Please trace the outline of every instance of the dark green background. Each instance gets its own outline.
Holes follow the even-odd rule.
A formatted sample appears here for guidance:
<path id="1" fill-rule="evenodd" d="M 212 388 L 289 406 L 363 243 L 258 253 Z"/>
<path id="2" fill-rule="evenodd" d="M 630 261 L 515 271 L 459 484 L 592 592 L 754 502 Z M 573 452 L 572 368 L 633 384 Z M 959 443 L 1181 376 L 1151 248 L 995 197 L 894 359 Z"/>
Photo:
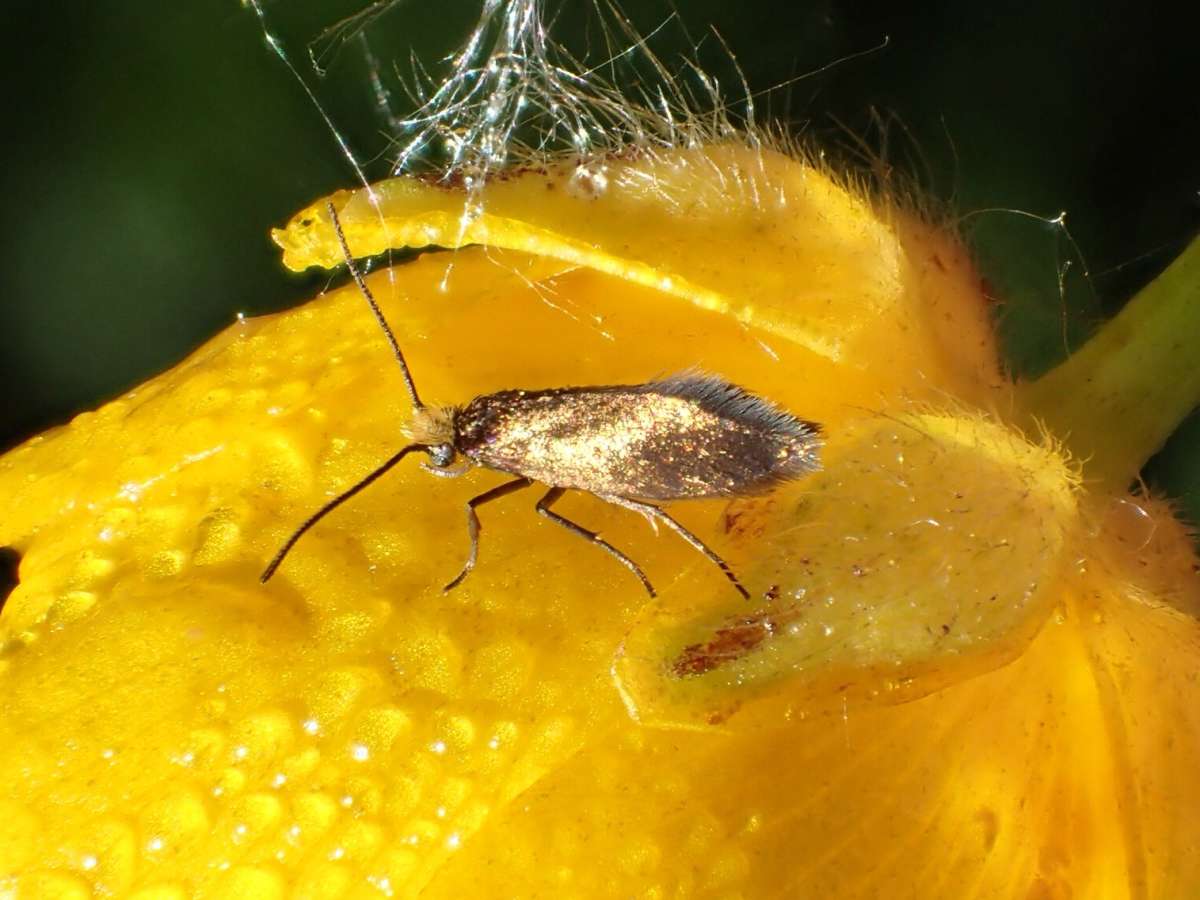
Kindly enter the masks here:
<path id="1" fill-rule="evenodd" d="M 297 303 L 325 282 L 284 274 L 265 232 L 312 198 L 352 182 L 351 172 L 298 84 L 265 46 L 254 13 L 234 0 L 118 0 L 49 4 L 8 1 L 3 10 L 5 110 L 0 381 L 0 446 L 5 446 L 120 392 L 175 361 L 242 311 L 252 314 Z M 888 41 L 887 47 L 760 97 L 760 109 L 841 153 L 854 134 L 878 145 L 877 117 L 889 122 L 887 159 L 962 213 L 999 206 L 1051 218 L 1063 210 L 1091 277 L 1059 229 L 1031 218 L 997 212 L 972 216 L 968 227 L 997 293 L 1006 298 L 1003 327 L 1015 371 L 1041 371 L 1074 343 L 1176 255 L 1200 223 L 1200 65 L 1195 45 L 1198 21 L 1149 2 L 1054 2 L 1018 5 L 940 2 L 923 4 L 680 0 L 681 16 L 694 39 L 717 27 L 758 91 Z M 379 20 L 370 34 L 378 52 L 406 55 L 412 47 L 430 62 L 454 46 L 479 8 L 475 0 L 408 1 Z M 328 79 L 309 78 L 363 159 L 385 151 L 382 124 L 373 113 L 360 58 L 352 46 L 335 59 Z M 1185 500 L 1193 518 L 1200 518 L 1200 423 L 1195 415 L 1147 473 L 1154 484 Z M 267 4 L 270 20 L 301 64 L 306 41 L 365 2 L 278 2 Z M 583 28 L 585 0 L 571 0 L 557 31 L 579 49 L 595 34 Z M 630 0 L 626 7 L 643 32 L 661 22 L 666 5 Z M 670 62 L 689 40 L 673 25 L 653 45 Z M 708 39 L 700 55 L 728 77 L 715 41 Z M 1060 295 L 1058 273 L 1066 262 L 1066 300 Z M 369 174 L 387 174 L 384 159 Z"/>

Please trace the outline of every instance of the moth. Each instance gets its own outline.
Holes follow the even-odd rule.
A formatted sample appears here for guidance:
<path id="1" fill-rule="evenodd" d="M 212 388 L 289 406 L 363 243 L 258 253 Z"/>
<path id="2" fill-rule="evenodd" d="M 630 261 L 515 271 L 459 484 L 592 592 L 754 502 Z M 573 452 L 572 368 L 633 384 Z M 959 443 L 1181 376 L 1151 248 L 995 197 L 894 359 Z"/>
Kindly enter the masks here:
<path id="1" fill-rule="evenodd" d="M 410 442 L 357 483 L 319 508 L 290 535 L 261 575 L 267 583 L 299 539 L 328 514 L 374 482 L 411 453 L 427 454 L 426 468 L 438 476 L 455 477 L 476 466 L 516 476 L 477 495 L 465 504 L 470 547 L 464 568 L 443 589 L 448 592 L 460 584 L 476 565 L 481 528 L 478 507 L 536 484 L 547 488 L 534 507 L 541 515 L 604 550 L 636 576 L 651 597 L 657 592 L 636 561 L 597 534 L 551 509 L 567 490 L 583 491 L 666 526 L 715 564 L 743 598 L 750 595 L 724 560 L 658 504 L 676 500 L 753 496 L 817 470 L 823 434 L 818 424 L 797 417 L 717 376 L 688 372 L 642 384 L 503 391 L 480 396 L 458 407 L 428 407 L 421 401 L 400 345 L 354 262 L 333 203 L 327 208 L 349 271 L 376 318 L 398 362 L 414 409 Z"/>

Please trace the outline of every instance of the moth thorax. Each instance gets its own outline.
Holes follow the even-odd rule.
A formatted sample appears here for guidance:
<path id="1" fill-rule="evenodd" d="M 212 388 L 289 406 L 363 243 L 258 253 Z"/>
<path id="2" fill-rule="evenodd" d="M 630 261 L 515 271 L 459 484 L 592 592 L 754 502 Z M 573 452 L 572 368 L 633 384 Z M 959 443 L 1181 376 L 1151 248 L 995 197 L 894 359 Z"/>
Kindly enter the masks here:
<path id="1" fill-rule="evenodd" d="M 454 433 L 454 410 L 450 407 L 437 407 L 417 410 L 407 430 L 412 440 L 417 443 L 431 445 L 453 443 Z"/>

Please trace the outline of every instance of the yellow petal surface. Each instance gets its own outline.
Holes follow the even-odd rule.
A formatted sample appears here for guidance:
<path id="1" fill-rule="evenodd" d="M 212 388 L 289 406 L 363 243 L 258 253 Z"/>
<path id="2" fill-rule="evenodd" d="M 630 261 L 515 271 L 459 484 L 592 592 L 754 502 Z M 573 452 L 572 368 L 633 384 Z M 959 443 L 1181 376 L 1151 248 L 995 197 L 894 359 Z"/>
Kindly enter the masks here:
<path id="1" fill-rule="evenodd" d="M 1032 446 L 1006 429 L 964 414 L 863 418 L 832 436 L 825 453 L 826 469 L 790 491 L 732 505 L 726 521 L 755 554 L 750 572 L 772 586 L 762 602 L 747 604 L 738 597 L 678 595 L 648 606 L 621 646 L 614 672 L 632 715 L 645 722 L 661 724 L 717 724 L 736 714 L 737 724 L 804 717 L 846 706 L 911 699 L 1008 660 L 1024 649 L 1059 598 L 1064 541 L 1077 521 L 1072 473 L 1052 449 Z"/>
<path id="2" fill-rule="evenodd" d="M 845 343 L 820 315 L 773 307 L 755 262 L 718 264 L 722 247 L 754 244 L 755 207 L 705 226 L 709 264 L 688 277 L 727 299 L 706 305 L 618 267 L 553 250 L 553 241 L 604 248 L 620 217 L 601 222 L 609 192 L 571 200 L 597 210 L 594 220 L 534 221 L 550 244 L 514 248 L 520 230 L 489 220 L 494 247 L 433 254 L 371 278 L 427 401 L 452 403 L 501 388 L 637 381 L 693 365 L 717 372 L 827 427 L 826 471 L 765 499 L 679 504 L 671 512 L 727 558 L 754 594 L 747 605 L 691 547 L 594 498 L 568 495 L 558 509 L 631 553 L 661 590 L 654 603 L 613 559 L 533 513 L 534 490 L 484 506 L 480 565 L 456 592 L 440 591 L 467 556 L 465 501 L 503 478 L 483 471 L 444 481 L 406 462 L 312 529 L 266 588 L 256 578 L 281 541 L 314 509 L 401 447 L 409 409 L 397 369 L 357 291 L 343 287 L 293 312 L 235 324 L 169 373 L 0 459 L 0 540 L 22 552 L 21 581 L 0 615 L 0 892 L 23 897 L 1032 897 L 1192 897 L 1200 884 L 1198 634 L 1195 560 L 1187 535 L 1162 507 L 1087 493 L 1053 444 L 1008 429 L 991 341 L 947 343 L 930 305 L 983 321 L 980 296 L 948 289 L 975 280 L 949 240 L 903 226 L 829 184 L 825 232 L 835 258 L 873 260 L 833 239 L 855 240 L 871 215 L 905 275 L 881 298 L 849 262 L 787 270 L 797 298 L 815 284 L 846 317 Z M 728 618 L 796 603 L 808 587 L 820 604 L 777 628 L 769 642 L 686 679 L 663 662 L 716 638 Z M 671 246 L 674 262 L 640 261 L 674 280 L 698 240 L 677 195 L 652 221 L 626 221 L 626 247 Z M 533 212 L 544 195 L 570 194 L 570 172 L 499 185 Z M 888 365 L 857 357 L 877 341 L 862 335 L 900 321 L 925 322 L 918 333 L 894 330 Z M 892 368 L 943 342 L 925 374 Z M 797 183 L 823 176 L 780 159 Z M 877 326 L 854 304 L 871 298 Z"/>
<path id="3" fill-rule="evenodd" d="M 400 178 L 332 196 L 352 252 L 359 257 L 379 254 L 390 248 L 483 244 L 546 255 L 606 272 L 755 326 L 758 338 L 771 348 L 781 337 L 840 364 L 843 379 L 863 369 L 884 377 L 893 389 L 951 391 L 963 398 L 983 403 L 998 381 L 995 347 L 984 304 L 979 302 L 979 282 L 959 245 L 898 208 L 871 202 L 822 171 L 769 150 L 726 144 L 616 160 L 586 168 L 561 165 L 513 171 L 472 198 L 439 182 Z M 343 259 L 323 198 L 301 211 L 274 236 L 290 269 L 338 265 Z"/>

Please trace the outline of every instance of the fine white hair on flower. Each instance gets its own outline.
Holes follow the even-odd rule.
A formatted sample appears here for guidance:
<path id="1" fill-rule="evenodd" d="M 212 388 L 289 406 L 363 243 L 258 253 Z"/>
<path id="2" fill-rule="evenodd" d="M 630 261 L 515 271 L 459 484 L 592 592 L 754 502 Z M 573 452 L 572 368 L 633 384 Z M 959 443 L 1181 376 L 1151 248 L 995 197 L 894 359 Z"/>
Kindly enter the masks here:
<path id="1" fill-rule="evenodd" d="M 616 4 L 594 5 L 608 41 L 606 59 L 585 63 L 549 37 L 544 18 L 544 0 L 485 0 L 479 21 L 442 79 L 436 80 L 418 65 L 413 73 L 415 112 L 397 122 L 399 143 L 394 172 L 407 171 L 414 157 L 432 144 L 445 155 L 444 172 L 461 178 L 466 188 L 513 161 L 525 163 L 568 152 L 585 159 L 626 149 L 686 146 L 733 131 L 722 105 L 718 83 L 697 65 L 690 64 L 691 80 L 672 76 Z M 716 114 L 706 122 L 700 118 L 703 110 Z"/>
<path id="2" fill-rule="evenodd" d="M 754 134 L 754 104 L 731 52 L 721 44 L 737 82 L 736 126 L 718 80 L 703 69 L 692 55 L 666 65 L 649 47 L 656 34 L 665 28 L 685 28 L 674 12 L 644 36 L 614 0 L 562 0 L 591 15 L 599 45 L 581 58 L 551 36 L 554 13 L 547 9 L 547 0 L 482 0 L 478 18 L 458 49 L 433 67 L 412 56 L 406 75 L 382 64 L 370 44 L 371 27 L 404 0 L 378 0 L 356 14 L 327 28 L 309 47 L 309 57 L 318 75 L 334 56 L 353 41 L 366 60 L 373 99 L 393 136 L 392 173 L 427 172 L 464 189 L 470 198 L 495 174 L 513 166 L 536 165 L 551 159 L 574 158 L 579 166 L 573 188 L 585 194 L 602 193 L 606 186 L 602 160 L 614 154 L 696 146 L 705 141 Z M 407 112 L 398 112 L 393 83 L 407 93 Z M 267 24 L 257 0 L 247 0 L 259 14 L 266 30 Z M 267 30 L 267 40 L 278 53 L 282 49 Z"/>

